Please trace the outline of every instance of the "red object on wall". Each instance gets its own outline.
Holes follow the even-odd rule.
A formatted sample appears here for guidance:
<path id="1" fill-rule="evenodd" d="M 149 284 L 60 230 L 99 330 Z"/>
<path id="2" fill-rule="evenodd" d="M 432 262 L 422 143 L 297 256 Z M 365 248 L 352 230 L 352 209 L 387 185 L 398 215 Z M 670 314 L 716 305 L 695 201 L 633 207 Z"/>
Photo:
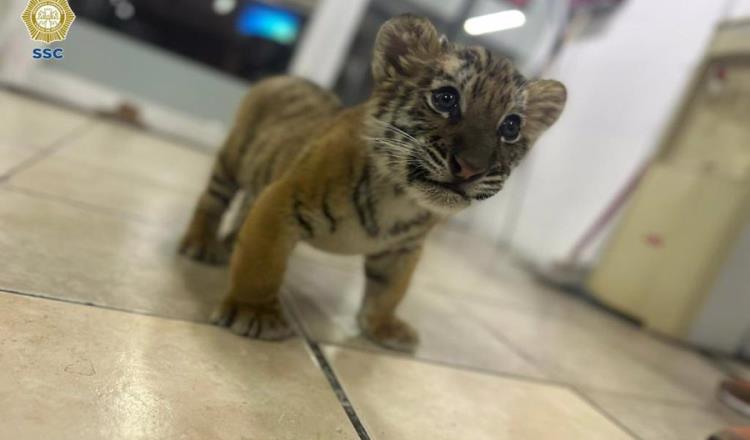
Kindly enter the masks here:
<path id="1" fill-rule="evenodd" d="M 721 65 L 716 68 L 716 77 L 720 80 L 726 80 L 727 76 L 727 70 L 726 66 Z"/>
<path id="2" fill-rule="evenodd" d="M 664 242 L 663 238 L 659 234 L 653 233 L 651 233 L 644 236 L 644 241 L 649 245 L 653 247 L 657 247 L 657 248 L 662 246 Z"/>

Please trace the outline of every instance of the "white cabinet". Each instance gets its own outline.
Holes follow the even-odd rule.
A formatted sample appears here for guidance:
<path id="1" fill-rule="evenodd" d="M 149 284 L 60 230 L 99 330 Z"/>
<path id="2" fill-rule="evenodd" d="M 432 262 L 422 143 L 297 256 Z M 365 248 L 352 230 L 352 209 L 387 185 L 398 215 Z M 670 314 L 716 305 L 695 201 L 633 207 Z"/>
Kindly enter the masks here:
<path id="1" fill-rule="evenodd" d="M 720 26 L 705 62 L 701 66 L 685 101 L 664 141 L 659 154 L 642 180 L 588 282 L 589 288 L 606 304 L 640 320 L 650 329 L 718 351 L 739 352 L 750 329 L 750 23 Z"/>

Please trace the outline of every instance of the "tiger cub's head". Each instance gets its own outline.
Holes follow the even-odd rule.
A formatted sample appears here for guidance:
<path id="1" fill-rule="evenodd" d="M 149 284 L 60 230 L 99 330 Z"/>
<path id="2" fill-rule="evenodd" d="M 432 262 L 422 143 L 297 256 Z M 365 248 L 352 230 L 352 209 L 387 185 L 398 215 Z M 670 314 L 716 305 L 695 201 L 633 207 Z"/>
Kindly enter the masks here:
<path id="1" fill-rule="evenodd" d="M 480 47 L 465 47 L 451 43 L 439 36 L 435 28 L 427 19 L 411 15 L 403 15 L 390 20 L 383 25 L 377 35 L 372 64 L 375 86 L 368 108 L 366 135 L 378 170 L 392 178 L 422 206 L 436 212 L 450 213 L 470 205 L 472 201 L 487 199 L 499 191 L 512 170 L 524 156 L 541 133 L 554 123 L 562 112 L 566 99 L 566 89 L 560 82 L 549 80 L 526 80 L 506 58 L 499 57 Z"/>

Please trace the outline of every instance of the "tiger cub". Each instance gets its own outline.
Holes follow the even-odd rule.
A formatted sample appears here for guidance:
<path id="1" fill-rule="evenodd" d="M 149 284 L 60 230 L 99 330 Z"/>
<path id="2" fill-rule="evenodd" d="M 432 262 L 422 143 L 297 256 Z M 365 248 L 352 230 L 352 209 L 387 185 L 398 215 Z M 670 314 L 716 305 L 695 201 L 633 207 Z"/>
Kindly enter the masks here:
<path id="1" fill-rule="evenodd" d="M 238 334 L 268 340 L 288 338 L 293 332 L 281 309 L 278 295 L 288 258 L 297 242 L 303 241 L 328 252 L 365 255 L 366 288 L 357 321 L 364 335 L 382 346 L 406 352 L 414 349 L 419 339 L 415 330 L 394 314 L 406 291 L 428 231 L 449 215 L 496 194 L 541 133 L 558 119 L 567 98 L 563 84 L 550 80 L 526 80 L 508 60 L 479 47 L 464 47 L 441 38 L 429 20 L 408 14 L 391 19 L 383 25 L 377 34 L 372 66 L 375 85 L 370 99 L 359 105 L 344 109 L 335 95 L 300 78 L 278 77 L 257 83 L 240 105 L 235 125 L 217 157 L 208 186 L 201 196 L 181 245 L 181 252 L 195 259 L 216 263 L 226 259 L 228 244 L 216 237 L 221 219 L 236 193 L 241 190 L 243 223 L 233 234 L 230 289 L 224 301 L 212 316 L 212 321 Z"/>

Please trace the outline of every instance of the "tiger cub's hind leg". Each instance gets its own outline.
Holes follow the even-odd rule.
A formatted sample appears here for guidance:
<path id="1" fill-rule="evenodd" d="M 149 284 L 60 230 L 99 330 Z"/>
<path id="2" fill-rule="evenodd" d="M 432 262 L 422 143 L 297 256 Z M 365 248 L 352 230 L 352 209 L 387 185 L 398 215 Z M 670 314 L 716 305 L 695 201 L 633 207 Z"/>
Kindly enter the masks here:
<path id="1" fill-rule="evenodd" d="M 211 264 L 227 264 L 231 251 L 231 244 L 219 238 L 219 230 L 222 220 L 238 189 L 238 186 L 234 177 L 235 173 L 231 166 L 227 152 L 223 150 L 217 158 L 208 184 L 200 197 L 187 230 L 184 235 L 179 248 L 179 252 L 195 260 Z"/>
<path id="2" fill-rule="evenodd" d="M 180 253 L 199 261 L 215 264 L 223 264 L 229 261 L 232 245 L 231 240 L 223 240 L 218 236 L 223 217 L 240 188 L 240 179 L 242 159 L 252 140 L 257 129 L 258 109 L 264 108 L 258 101 L 257 92 L 259 88 L 254 88 L 255 92 L 249 92 L 240 104 L 235 122 L 215 161 L 210 179 L 206 188 L 200 197 L 189 226 L 179 246 Z"/>

